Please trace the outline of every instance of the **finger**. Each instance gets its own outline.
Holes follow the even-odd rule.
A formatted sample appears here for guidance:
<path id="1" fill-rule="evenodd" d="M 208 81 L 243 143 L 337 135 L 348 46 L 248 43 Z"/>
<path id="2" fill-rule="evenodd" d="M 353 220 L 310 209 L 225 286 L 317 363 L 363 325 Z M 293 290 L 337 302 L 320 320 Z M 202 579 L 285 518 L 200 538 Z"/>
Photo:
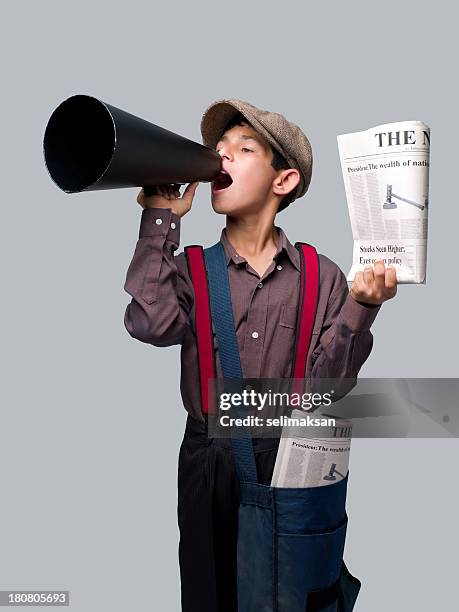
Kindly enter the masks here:
<path id="1" fill-rule="evenodd" d="M 193 183 L 189 183 L 185 189 L 183 194 L 182 199 L 187 205 L 191 205 L 196 189 L 199 184 L 199 182 L 191 182 Z"/>
<path id="2" fill-rule="evenodd" d="M 385 284 L 386 288 L 391 289 L 393 289 L 392 290 L 397 288 L 397 276 L 395 267 L 388 267 L 385 273 Z"/>
<path id="3" fill-rule="evenodd" d="M 368 287 L 369 287 L 373 284 L 374 280 L 374 274 L 372 266 L 365 266 L 363 273 L 363 278 L 364 284 Z"/>
<path id="4" fill-rule="evenodd" d="M 378 291 L 383 292 L 385 287 L 385 264 L 383 260 L 377 260 L 374 265 L 374 279 L 377 292 Z"/>
<path id="5" fill-rule="evenodd" d="M 176 199 L 176 192 L 175 185 L 173 184 L 168 184 L 166 187 L 167 199 L 171 200 Z"/>
<path id="6" fill-rule="evenodd" d="M 351 286 L 349 290 L 353 297 L 358 300 L 364 295 L 365 291 L 365 285 L 363 279 L 363 271 L 358 271 L 355 275 Z"/>
<path id="7" fill-rule="evenodd" d="M 199 181 L 195 181 L 188 184 L 185 189 L 184 194 L 191 191 L 192 192 L 194 192 L 199 184 Z"/>
<path id="8" fill-rule="evenodd" d="M 144 201 L 145 195 L 143 188 L 142 188 L 138 194 L 137 197 L 137 202 L 142 206 L 144 205 Z"/>

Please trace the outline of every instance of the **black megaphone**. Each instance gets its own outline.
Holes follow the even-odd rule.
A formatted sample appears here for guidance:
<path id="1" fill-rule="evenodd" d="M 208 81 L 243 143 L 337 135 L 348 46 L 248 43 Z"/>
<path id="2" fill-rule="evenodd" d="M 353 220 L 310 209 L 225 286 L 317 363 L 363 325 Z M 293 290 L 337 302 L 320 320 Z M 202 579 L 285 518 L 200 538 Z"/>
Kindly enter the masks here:
<path id="1" fill-rule="evenodd" d="M 67 193 L 142 186 L 147 194 L 152 193 L 148 188 L 155 185 L 200 181 L 209 182 L 215 179 L 221 169 L 221 157 L 215 150 L 176 134 L 88 95 L 74 95 L 61 103 L 53 112 L 47 124 L 43 141 L 43 152 L 48 173 L 57 186 Z"/>

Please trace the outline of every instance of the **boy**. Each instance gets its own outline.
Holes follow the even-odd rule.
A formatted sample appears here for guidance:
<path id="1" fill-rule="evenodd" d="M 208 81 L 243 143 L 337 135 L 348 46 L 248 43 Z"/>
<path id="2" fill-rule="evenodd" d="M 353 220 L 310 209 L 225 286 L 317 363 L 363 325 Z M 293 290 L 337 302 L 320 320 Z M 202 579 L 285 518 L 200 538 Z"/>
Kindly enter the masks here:
<path id="1" fill-rule="evenodd" d="M 157 187 L 155 195 L 146 197 L 142 189 L 137 199 L 143 209 L 138 243 L 127 273 L 125 289 L 132 297 L 125 314 L 125 327 L 135 339 L 160 347 L 181 344 L 181 392 L 184 405 L 189 414 L 179 456 L 178 477 L 178 520 L 180 531 L 179 555 L 181 578 L 182 611 L 187 612 L 237 612 L 236 561 L 238 482 L 229 439 L 209 439 L 201 404 L 195 326 L 194 294 L 184 253 L 173 256 L 179 245 L 181 218 L 190 210 L 198 183 L 190 183 L 181 196 L 177 185 Z M 289 378 L 295 332 L 296 308 L 299 298 L 300 254 L 279 226 L 274 225 L 275 215 L 307 191 L 312 171 L 312 153 L 308 139 L 302 131 L 280 114 L 261 110 L 242 100 L 221 100 L 210 105 L 202 117 L 201 130 L 204 144 L 215 148 L 222 158 L 222 173 L 212 184 L 212 206 L 215 212 L 226 215 L 226 225 L 220 237 L 227 259 L 236 332 L 244 378 Z M 320 255 L 320 289 L 317 311 L 306 370 L 306 378 L 355 378 L 371 350 L 373 340 L 370 328 L 383 302 L 396 294 L 396 272 L 379 261 L 357 274 L 349 292 L 345 276 L 338 266 L 324 255 Z M 259 482 L 270 485 L 279 439 L 253 439 Z M 222 376 L 214 330 L 217 376 Z"/>

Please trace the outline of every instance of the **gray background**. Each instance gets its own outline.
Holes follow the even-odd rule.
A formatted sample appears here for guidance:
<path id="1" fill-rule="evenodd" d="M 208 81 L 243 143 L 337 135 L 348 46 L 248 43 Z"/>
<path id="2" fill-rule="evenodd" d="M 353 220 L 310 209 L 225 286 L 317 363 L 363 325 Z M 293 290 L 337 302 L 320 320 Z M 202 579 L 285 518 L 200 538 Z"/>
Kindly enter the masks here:
<path id="1" fill-rule="evenodd" d="M 316 162 L 310 191 L 276 218 L 291 240 L 310 241 L 347 271 L 351 263 L 352 241 L 335 135 L 364 129 L 381 123 L 409 119 L 423 119 L 432 129 L 429 246 L 426 285 L 401 286 L 396 297 L 384 305 L 374 324 L 375 348 L 360 374 L 369 377 L 456 377 L 458 331 L 454 313 L 458 295 L 454 250 L 458 228 L 456 127 L 457 99 L 457 17 L 452 4 L 412 2 L 281 3 L 241 2 L 215 3 L 71 2 L 9 3 L 2 22 L 2 185 L 2 331 L 3 369 L 0 462 L 2 492 L 0 578 L 1 589 L 70 589 L 71 606 L 75 611 L 179 610 L 176 509 L 177 457 L 186 417 L 179 395 L 179 346 L 158 349 L 133 340 L 124 329 L 123 314 L 130 297 L 123 291 L 125 275 L 135 247 L 141 210 L 136 202 L 137 188 L 69 196 L 57 189 L 46 173 L 41 150 L 44 128 L 53 108 L 71 94 L 87 93 L 199 142 L 199 120 L 204 109 L 215 99 L 237 97 L 282 113 L 302 127 L 312 142 Z M 354 440 L 348 498 L 349 527 L 345 557 L 350 570 L 363 581 L 356 611 L 451 609 L 457 596 L 456 581 L 457 440 Z M 182 220 L 181 248 L 188 243 L 214 244 L 226 220 L 212 213 L 208 184 L 200 184 L 192 211 Z"/>

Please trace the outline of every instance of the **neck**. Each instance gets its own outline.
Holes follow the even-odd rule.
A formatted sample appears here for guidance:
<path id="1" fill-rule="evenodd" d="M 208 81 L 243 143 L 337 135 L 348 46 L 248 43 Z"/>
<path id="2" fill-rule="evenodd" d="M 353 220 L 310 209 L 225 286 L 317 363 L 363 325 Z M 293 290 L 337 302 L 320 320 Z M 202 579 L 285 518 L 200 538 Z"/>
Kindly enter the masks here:
<path id="1" fill-rule="evenodd" d="M 262 215 L 258 214 L 253 216 L 235 217 L 227 216 L 226 223 L 226 230 L 227 238 L 239 254 L 246 258 L 255 258 L 276 252 L 279 236 L 274 224 L 274 219 L 271 215 L 263 217 Z"/>

